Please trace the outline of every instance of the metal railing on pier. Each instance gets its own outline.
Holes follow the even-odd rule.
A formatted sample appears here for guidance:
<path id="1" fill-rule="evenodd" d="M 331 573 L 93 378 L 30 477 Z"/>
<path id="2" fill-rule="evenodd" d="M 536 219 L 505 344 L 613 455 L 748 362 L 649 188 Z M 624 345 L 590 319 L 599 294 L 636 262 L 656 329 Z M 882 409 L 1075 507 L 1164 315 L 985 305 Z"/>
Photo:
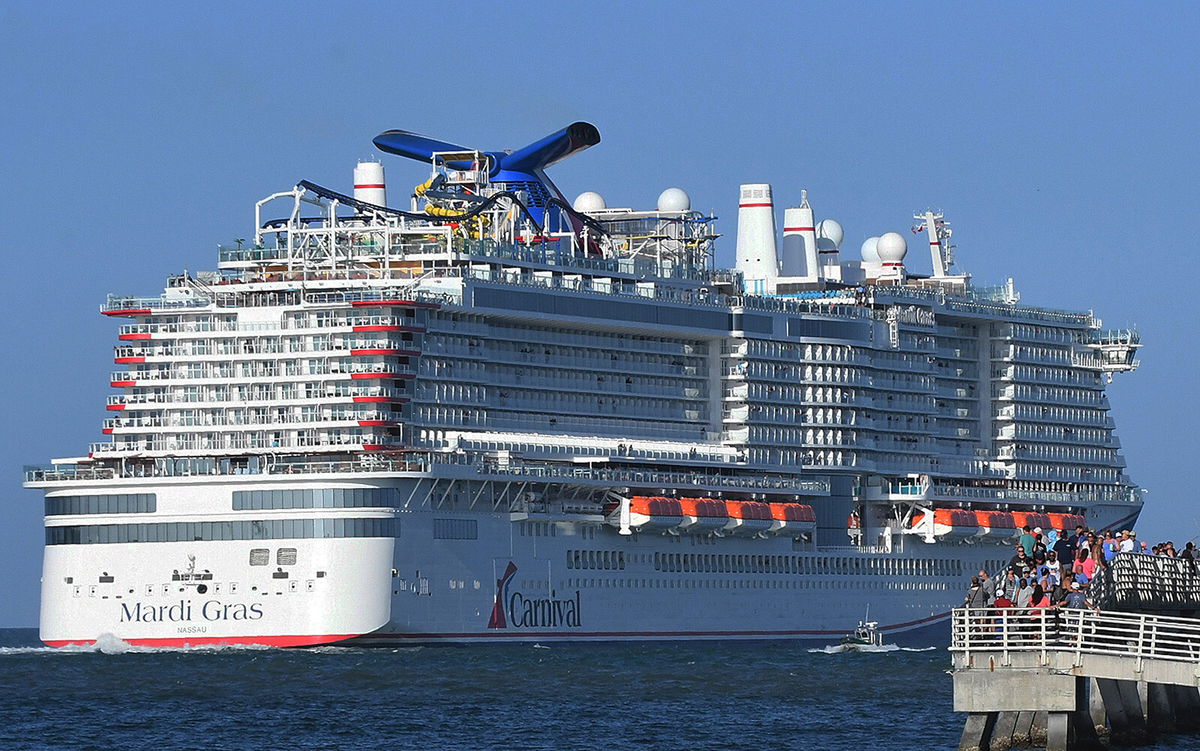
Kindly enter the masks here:
<path id="1" fill-rule="evenodd" d="M 952 612 L 952 638 L 950 650 L 968 657 L 973 653 L 1001 654 L 1003 664 L 1008 664 L 1010 653 L 1053 652 L 1081 655 L 1104 655 L 1138 659 L 1138 667 L 1146 659 L 1200 663 L 1200 619 L 1082 609 L 994 608 L 985 608 L 958 608 Z"/>

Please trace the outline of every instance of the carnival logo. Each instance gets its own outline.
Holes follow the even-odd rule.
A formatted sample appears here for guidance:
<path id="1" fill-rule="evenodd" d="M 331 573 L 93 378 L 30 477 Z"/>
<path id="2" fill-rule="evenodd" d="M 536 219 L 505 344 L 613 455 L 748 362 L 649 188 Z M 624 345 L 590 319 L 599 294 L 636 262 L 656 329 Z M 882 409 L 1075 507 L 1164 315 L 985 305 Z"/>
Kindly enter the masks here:
<path id="1" fill-rule="evenodd" d="M 508 584 L 517 571 L 517 566 L 510 560 L 502 576 L 498 579 L 492 612 L 487 627 L 491 629 L 508 629 L 510 624 L 514 628 L 534 628 L 581 627 L 581 604 L 580 591 L 576 590 L 573 598 L 533 598 L 524 596 L 520 591 L 508 593 Z"/>

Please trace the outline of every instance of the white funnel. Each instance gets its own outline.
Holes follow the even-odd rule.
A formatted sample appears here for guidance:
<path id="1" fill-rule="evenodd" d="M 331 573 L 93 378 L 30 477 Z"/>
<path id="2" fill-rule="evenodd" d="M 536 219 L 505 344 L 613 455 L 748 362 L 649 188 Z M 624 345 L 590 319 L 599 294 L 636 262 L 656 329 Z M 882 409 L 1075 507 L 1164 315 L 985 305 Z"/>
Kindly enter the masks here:
<path id="1" fill-rule="evenodd" d="M 765 280 L 778 278 L 778 268 L 772 194 L 770 184 L 748 184 L 740 186 L 740 194 L 736 250 L 736 266 L 743 274 L 746 280 Z"/>
<path id="2" fill-rule="evenodd" d="M 816 237 L 813 212 L 807 201 L 807 191 L 802 189 L 802 201 L 799 207 L 786 209 L 784 219 L 784 232 L 782 262 L 783 275 L 790 277 L 804 276 L 816 278 L 818 274 Z"/>
<path id="3" fill-rule="evenodd" d="M 384 177 L 384 169 L 382 163 L 371 161 L 359 161 L 354 170 L 354 196 L 357 200 L 379 206 L 386 206 L 386 189 Z"/>

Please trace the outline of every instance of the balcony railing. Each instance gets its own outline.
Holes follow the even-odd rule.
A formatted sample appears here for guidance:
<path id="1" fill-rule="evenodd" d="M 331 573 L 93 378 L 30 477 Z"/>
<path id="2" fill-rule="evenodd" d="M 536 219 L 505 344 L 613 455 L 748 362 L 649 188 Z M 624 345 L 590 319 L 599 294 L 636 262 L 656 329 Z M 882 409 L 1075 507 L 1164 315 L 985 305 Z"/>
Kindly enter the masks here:
<path id="1" fill-rule="evenodd" d="M 442 466 L 456 466 L 472 469 L 477 475 L 585 482 L 603 484 L 686 488 L 693 487 L 708 487 L 753 490 L 771 490 L 812 495 L 829 495 L 829 482 L 822 480 L 803 480 L 793 475 L 745 475 L 695 471 L 689 472 L 602 468 L 567 464 L 510 461 L 506 464 L 481 460 L 478 456 L 436 453 L 413 453 L 400 458 L 364 455 L 355 460 L 279 459 L 263 456 L 219 460 L 203 459 L 166 460 L 150 465 L 131 465 L 120 475 L 115 468 L 72 465 L 26 468 L 26 482 L 89 481 L 118 478 L 211 475 L 276 475 L 346 473 L 429 473 Z"/>

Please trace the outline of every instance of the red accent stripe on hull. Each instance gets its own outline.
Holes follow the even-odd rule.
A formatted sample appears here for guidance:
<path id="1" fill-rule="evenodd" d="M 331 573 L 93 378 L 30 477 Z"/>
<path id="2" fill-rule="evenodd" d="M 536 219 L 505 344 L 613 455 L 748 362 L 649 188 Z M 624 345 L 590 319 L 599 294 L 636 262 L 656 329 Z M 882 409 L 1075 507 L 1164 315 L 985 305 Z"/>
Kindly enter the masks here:
<path id="1" fill-rule="evenodd" d="M 145 363 L 146 360 L 145 357 L 119 357 L 114 359 L 114 362 L 119 364 L 136 363 Z"/>
<path id="2" fill-rule="evenodd" d="M 147 340 L 151 339 L 151 334 L 147 333 L 129 333 L 125 334 L 120 334 L 118 338 L 121 340 Z"/>
<path id="3" fill-rule="evenodd" d="M 108 316 L 133 316 L 150 314 L 152 313 L 151 309 L 121 309 L 123 310 L 102 311 L 102 314 Z"/>
<path id="4" fill-rule="evenodd" d="M 341 634 L 339 635 L 294 635 L 272 636 L 227 637 L 149 638 L 142 639 L 134 638 L 123 640 L 135 646 L 165 647 L 223 646 L 230 645 L 256 645 L 282 647 L 311 646 L 342 641 L 360 636 L 360 634 Z M 49 647 L 81 646 L 90 646 L 96 644 L 95 640 L 42 640 Z"/>

